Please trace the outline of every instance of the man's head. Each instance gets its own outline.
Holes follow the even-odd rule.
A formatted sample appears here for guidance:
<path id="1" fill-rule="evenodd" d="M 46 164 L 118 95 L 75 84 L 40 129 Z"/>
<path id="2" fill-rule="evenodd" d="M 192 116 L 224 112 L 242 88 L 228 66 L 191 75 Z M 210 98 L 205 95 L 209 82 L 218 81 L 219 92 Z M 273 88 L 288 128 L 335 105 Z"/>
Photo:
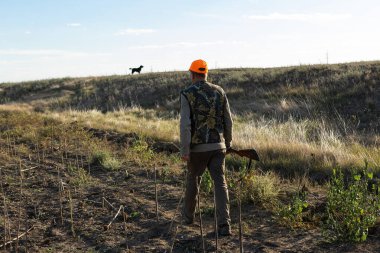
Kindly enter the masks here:
<path id="1" fill-rule="evenodd" d="M 193 61 L 189 69 L 189 70 L 191 73 L 191 77 L 192 81 L 205 80 L 207 79 L 208 68 L 207 63 L 203 60 L 200 59 L 198 60 Z"/>

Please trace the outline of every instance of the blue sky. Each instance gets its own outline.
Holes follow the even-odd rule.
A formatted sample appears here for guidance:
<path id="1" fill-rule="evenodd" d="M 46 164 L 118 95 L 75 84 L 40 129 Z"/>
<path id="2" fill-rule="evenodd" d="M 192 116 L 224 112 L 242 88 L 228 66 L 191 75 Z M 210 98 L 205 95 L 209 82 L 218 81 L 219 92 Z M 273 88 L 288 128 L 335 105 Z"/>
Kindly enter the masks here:
<path id="1" fill-rule="evenodd" d="M 104 0 L 0 0 L 0 82 L 42 79 L 54 77 L 126 74 L 129 67 L 144 65 L 143 72 L 158 71 L 187 70 L 192 60 L 200 58 L 205 59 L 212 68 L 237 67 L 266 67 L 321 63 L 326 63 L 328 54 L 329 63 L 369 60 L 380 60 L 380 35 L 378 26 L 380 22 L 380 0 L 237 0 L 233 1 L 217 0 L 200 1 L 168 0 L 140 0 L 136 1 Z"/>

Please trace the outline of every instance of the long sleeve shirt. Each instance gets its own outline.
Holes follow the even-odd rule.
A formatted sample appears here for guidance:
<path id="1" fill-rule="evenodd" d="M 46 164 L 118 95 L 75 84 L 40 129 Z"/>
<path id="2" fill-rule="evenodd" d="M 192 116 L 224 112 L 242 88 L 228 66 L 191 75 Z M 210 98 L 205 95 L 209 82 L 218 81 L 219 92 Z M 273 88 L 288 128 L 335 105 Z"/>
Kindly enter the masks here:
<path id="1" fill-rule="evenodd" d="M 198 144 L 191 147 L 191 112 L 189 103 L 185 96 L 181 94 L 180 101 L 181 101 L 180 118 L 180 150 L 181 156 L 185 156 L 190 154 L 190 152 L 203 152 L 221 149 L 224 149 L 231 146 L 232 139 L 233 125 L 229 103 L 227 97 L 225 97 L 224 115 L 224 131 L 223 136 L 224 138 L 224 142 L 218 143 Z"/>

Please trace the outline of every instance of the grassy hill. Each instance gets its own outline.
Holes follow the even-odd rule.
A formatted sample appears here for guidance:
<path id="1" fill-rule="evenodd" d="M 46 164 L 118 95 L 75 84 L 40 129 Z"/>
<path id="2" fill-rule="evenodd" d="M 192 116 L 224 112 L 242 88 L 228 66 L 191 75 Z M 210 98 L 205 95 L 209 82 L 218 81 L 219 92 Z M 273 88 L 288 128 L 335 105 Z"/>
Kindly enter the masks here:
<path id="1" fill-rule="evenodd" d="M 345 122 L 358 129 L 378 133 L 380 129 L 380 124 L 378 118 L 379 104 L 380 62 L 364 62 L 358 63 L 331 65 L 318 65 L 278 68 L 260 69 L 228 69 L 210 70 L 209 80 L 223 87 L 228 94 L 233 112 L 237 115 L 251 115 L 255 118 L 265 117 L 286 120 L 290 117 L 297 118 L 342 118 Z M 121 107 L 136 106 L 155 109 L 159 107 L 166 111 L 178 111 L 178 95 L 180 90 L 189 84 L 188 72 L 169 72 L 137 75 L 79 78 L 74 79 L 69 78 L 7 84 L 1 84 L 0 97 L 0 102 L 48 102 L 50 109 L 98 109 L 104 112 L 113 110 Z"/>

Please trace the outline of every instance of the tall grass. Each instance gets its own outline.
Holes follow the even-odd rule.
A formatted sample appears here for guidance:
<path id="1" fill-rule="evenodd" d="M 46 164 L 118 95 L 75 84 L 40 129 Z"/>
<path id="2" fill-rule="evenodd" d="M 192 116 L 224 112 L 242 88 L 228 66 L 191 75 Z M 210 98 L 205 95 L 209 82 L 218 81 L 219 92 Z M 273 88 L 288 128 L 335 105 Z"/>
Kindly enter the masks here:
<path id="1" fill-rule="evenodd" d="M 122 132 L 133 132 L 144 137 L 149 137 L 157 140 L 161 140 L 178 142 L 179 138 L 179 129 L 177 126 L 178 118 L 170 118 L 166 119 L 159 116 L 159 113 L 152 109 L 143 109 L 140 107 L 130 107 L 128 108 L 123 108 L 112 112 L 104 113 L 97 110 L 87 110 L 83 111 L 75 110 L 71 110 L 60 112 L 55 112 L 47 113 L 46 116 L 65 122 L 77 121 L 89 127 L 97 128 L 99 129 L 114 130 Z"/>
<path id="2" fill-rule="evenodd" d="M 304 120 L 298 121 L 291 118 L 285 122 L 281 122 L 273 119 L 269 120 L 262 119 L 257 121 L 252 121 L 238 124 L 236 128 L 234 142 L 237 146 L 245 148 L 256 147 L 261 151 L 262 159 L 267 163 L 263 166 L 273 167 L 290 170 L 318 170 L 340 166 L 344 168 L 359 166 L 364 166 L 366 160 L 373 168 L 380 169 L 380 150 L 378 145 L 366 146 L 358 142 L 347 136 L 345 137 L 323 120 Z"/>
<path id="3" fill-rule="evenodd" d="M 364 165 L 366 160 L 373 169 L 380 169 L 380 150 L 377 145 L 366 146 L 355 140 L 349 136 L 345 136 L 324 120 L 296 120 L 292 118 L 284 122 L 280 120 L 262 118 L 258 120 L 251 120 L 247 121 L 235 116 L 235 126 L 233 138 L 233 145 L 238 148 L 256 148 L 259 152 L 262 160 L 261 166 L 268 169 L 277 169 L 286 172 L 322 171 L 338 166 L 344 168 L 359 167 Z M 137 107 L 120 109 L 114 112 L 102 113 L 96 110 L 86 111 L 69 110 L 58 113 L 49 113 L 45 115 L 64 122 L 77 121 L 89 127 L 127 132 L 134 132 L 140 135 L 159 140 L 169 141 L 178 143 L 179 137 L 178 117 L 172 118 L 166 118 L 153 109 L 145 109 Z"/>

